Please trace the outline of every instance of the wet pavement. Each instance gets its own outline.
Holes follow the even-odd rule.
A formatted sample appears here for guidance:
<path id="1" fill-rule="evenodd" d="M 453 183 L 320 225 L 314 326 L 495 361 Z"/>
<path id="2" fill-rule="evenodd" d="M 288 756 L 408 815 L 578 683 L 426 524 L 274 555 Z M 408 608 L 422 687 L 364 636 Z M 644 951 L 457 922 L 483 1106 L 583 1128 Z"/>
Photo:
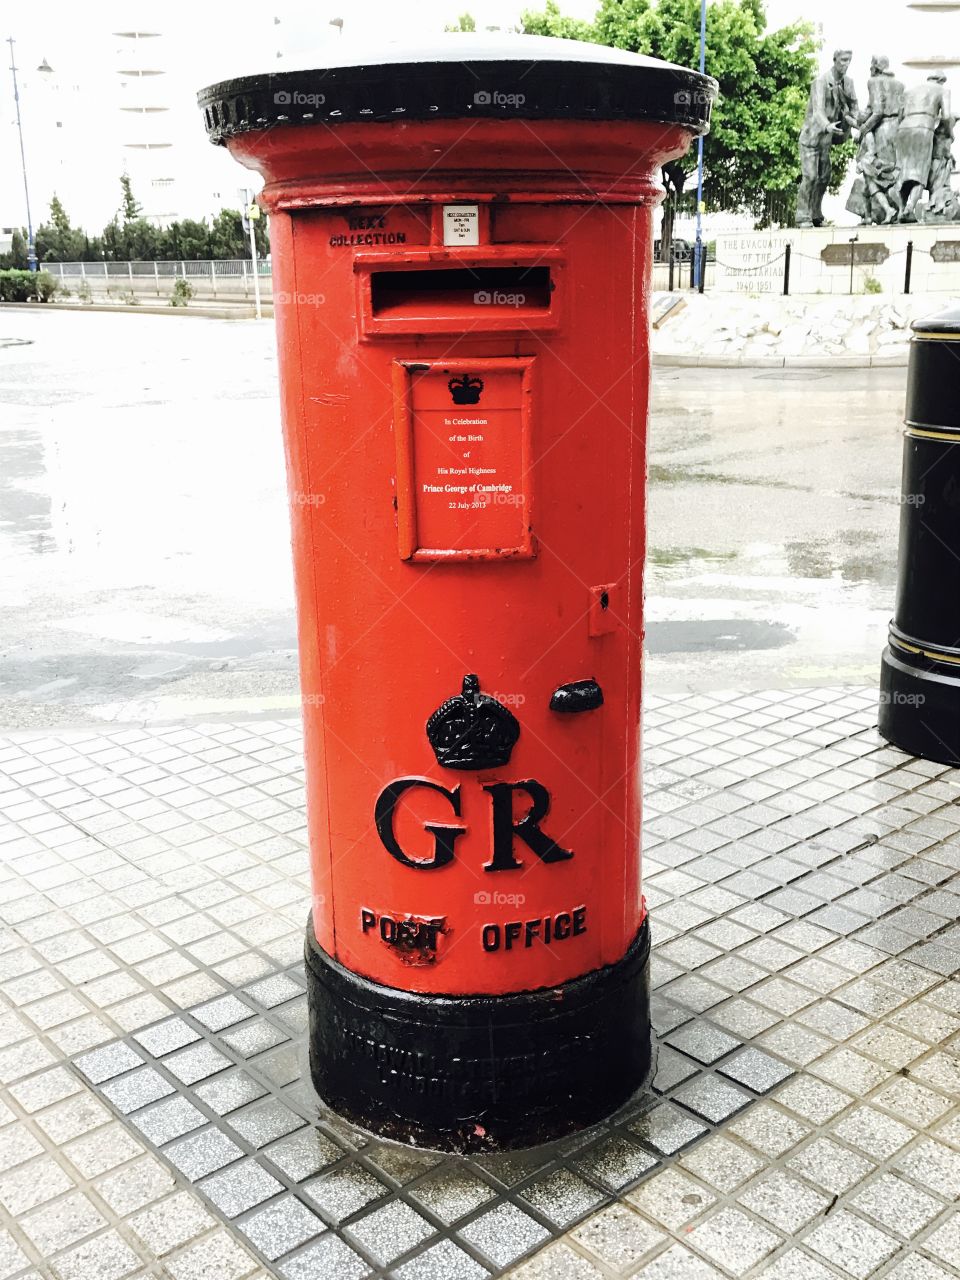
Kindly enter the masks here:
<path id="1" fill-rule="evenodd" d="M 548 1148 L 459 1159 L 376 1140 L 330 1114 L 310 1089 L 302 944 L 308 889 L 301 734 L 295 716 L 163 726 L 27 731 L 0 735 L 0 1275 L 5 1280 L 582 1280 L 954 1280 L 960 1276 L 960 843 L 958 771 L 905 756 L 877 738 L 873 690 L 833 688 L 650 697 L 647 708 L 644 882 L 654 939 L 652 1018 L 660 1046 L 653 1085 L 608 1120 Z"/>
<path id="2" fill-rule="evenodd" d="M 198 318 L 0 310 L 0 325 L 0 725 L 8 727 L 165 720 L 291 709 L 298 703 L 292 587 L 272 323 Z M 689 370 L 655 369 L 650 467 L 647 688 L 651 692 L 874 681 L 892 603 L 895 569 L 904 370 Z"/>

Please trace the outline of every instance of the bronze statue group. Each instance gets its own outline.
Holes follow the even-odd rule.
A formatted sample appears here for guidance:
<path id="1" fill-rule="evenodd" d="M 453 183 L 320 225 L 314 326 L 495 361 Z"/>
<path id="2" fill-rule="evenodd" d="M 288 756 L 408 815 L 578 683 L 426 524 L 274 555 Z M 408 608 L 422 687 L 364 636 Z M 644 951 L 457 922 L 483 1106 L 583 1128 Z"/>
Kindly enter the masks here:
<path id="1" fill-rule="evenodd" d="M 859 142 L 856 178 L 845 207 L 865 224 L 960 221 L 960 201 L 952 185 L 954 125 L 945 75 L 935 72 L 919 85 L 907 90 L 891 71 L 888 57 L 872 57 L 866 109 L 860 110 L 850 70 L 851 50 L 836 50 L 832 67 L 814 80 L 800 140 L 801 178 L 797 203 L 797 226 L 821 226 L 823 222 L 822 201 L 832 176 L 831 148 L 855 135 Z"/>

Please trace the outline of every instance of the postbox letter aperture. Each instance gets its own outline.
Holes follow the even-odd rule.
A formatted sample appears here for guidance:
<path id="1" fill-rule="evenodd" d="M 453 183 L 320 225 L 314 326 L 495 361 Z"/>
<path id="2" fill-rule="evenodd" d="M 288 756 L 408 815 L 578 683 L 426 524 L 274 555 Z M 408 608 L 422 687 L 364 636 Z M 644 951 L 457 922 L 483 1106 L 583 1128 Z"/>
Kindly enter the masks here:
<path id="1" fill-rule="evenodd" d="M 694 72 L 614 48 L 538 37 L 459 33 L 364 48 L 362 64 L 342 45 L 336 67 L 287 70 L 217 84 L 200 94 L 209 136 L 265 178 L 261 203 L 269 211 L 282 412 L 290 492 L 303 689 L 323 688 L 323 700 L 304 706 L 305 775 L 314 909 L 305 938 L 311 1077 L 323 1103 L 354 1124 L 413 1145 L 460 1151 L 529 1146 L 604 1119 L 640 1088 L 650 1068 L 649 930 L 640 887 L 640 721 L 650 270 L 661 169 L 707 130 L 716 83 Z M 325 89 L 305 100 L 305 78 Z"/>

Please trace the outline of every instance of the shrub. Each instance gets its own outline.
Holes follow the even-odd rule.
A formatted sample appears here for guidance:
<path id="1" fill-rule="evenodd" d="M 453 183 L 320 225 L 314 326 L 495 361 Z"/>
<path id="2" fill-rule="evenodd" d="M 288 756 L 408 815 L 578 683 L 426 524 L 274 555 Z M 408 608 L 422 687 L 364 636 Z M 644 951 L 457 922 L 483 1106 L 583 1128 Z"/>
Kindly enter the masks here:
<path id="1" fill-rule="evenodd" d="M 176 307 L 186 306 L 188 302 L 194 295 L 194 291 L 192 285 L 184 278 L 180 277 L 175 280 L 169 301 L 169 305 Z"/>
<path id="2" fill-rule="evenodd" d="M 77 286 L 76 292 L 78 300 L 84 304 L 88 304 L 92 302 L 92 291 L 89 282 L 85 279 L 81 279 Z"/>
<path id="3" fill-rule="evenodd" d="M 879 294 L 883 291 L 881 282 L 875 276 L 869 275 L 864 278 L 864 292 L 868 294 Z"/>
<path id="4" fill-rule="evenodd" d="M 47 302 L 59 292 L 60 280 L 50 272 L 43 270 L 34 273 L 34 289 L 36 299 L 43 303 Z"/>
<path id="5" fill-rule="evenodd" d="M 32 272 L 28 270 L 10 269 L 0 271 L 0 302 L 23 302 L 34 301 L 47 302 L 57 291 L 59 281 L 48 272 L 44 271 Z"/>
<path id="6" fill-rule="evenodd" d="M 12 269 L 0 271 L 0 301 L 7 302 L 25 302 L 30 300 L 32 291 L 31 273 L 27 270 Z"/>

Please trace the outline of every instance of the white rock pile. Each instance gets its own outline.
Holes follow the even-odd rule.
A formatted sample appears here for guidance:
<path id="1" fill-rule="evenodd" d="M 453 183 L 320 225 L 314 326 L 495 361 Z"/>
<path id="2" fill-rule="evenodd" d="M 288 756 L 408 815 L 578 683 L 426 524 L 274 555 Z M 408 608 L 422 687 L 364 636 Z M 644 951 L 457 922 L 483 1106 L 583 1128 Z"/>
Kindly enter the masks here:
<path id="1" fill-rule="evenodd" d="M 893 299 L 875 295 L 784 297 L 780 295 L 743 296 L 734 294 L 685 292 L 676 296 L 682 297 L 686 305 L 675 310 L 653 333 L 653 353 L 660 356 L 702 357 L 704 362 L 747 362 L 756 358 L 822 358 L 826 364 L 835 357 L 859 357 L 866 364 L 875 356 L 905 362 L 912 322 L 960 304 L 960 299 L 944 294 L 899 296 Z M 655 294 L 655 304 L 662 306 L 671 295 Z"/>

